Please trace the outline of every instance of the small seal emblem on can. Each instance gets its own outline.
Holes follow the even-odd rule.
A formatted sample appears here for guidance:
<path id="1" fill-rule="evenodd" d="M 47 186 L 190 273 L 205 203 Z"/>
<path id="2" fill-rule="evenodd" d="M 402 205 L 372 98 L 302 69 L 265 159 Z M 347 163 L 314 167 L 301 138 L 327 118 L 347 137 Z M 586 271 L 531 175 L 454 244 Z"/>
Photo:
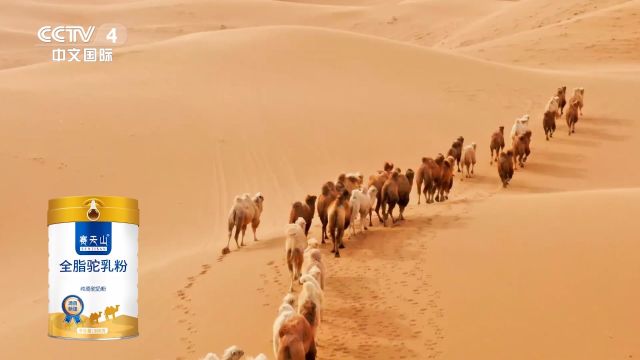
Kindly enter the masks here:
<path id="1" fill-rule="evenodd" d="M 77 324 L 81 322 L 81 315 L 84 309 L 84 304 L 81 298 L 75 295 L 68 295 L 62 302 L 62 309 L 65 316 L 64 320 L 66 323 L 70 323 L 73 321 Z"/>

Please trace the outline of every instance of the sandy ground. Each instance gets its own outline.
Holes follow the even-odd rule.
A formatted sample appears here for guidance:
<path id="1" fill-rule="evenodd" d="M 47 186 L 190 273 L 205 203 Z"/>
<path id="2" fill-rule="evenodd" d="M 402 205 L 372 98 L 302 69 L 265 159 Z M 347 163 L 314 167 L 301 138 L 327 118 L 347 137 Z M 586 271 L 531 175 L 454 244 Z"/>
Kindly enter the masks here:
<path id="1" fill-rule="evenodd" d="M 378 226 L 348 239 L 342 259 L 325 256 L 328 269 L 326 318 L 319 332 L 319 359 L 628 359 L 640 357 L 638 313 L 640 260 L 633 217 L 640 209 L 640 169 L 633 164 L 640 133 L 637 114 L 640 75 L 638 41 L 640 1 L 460 1 L 317 0 L 301 1 L 232 0 L 61 1 L 0 0 L 0 161 L 4 169 L 0 192 L 5 204 L 0 209 L 0 252 L 4 255 L 0 285 L 8 296 L 0 313 L 0 359 L 69 358 L 194 359 L 237 343 L 250 354 L 265 353 L 271 358 L 271 325 L 289 284 L 281 235 L 292 202 L 319 192 L 321 184 L 348 170 L 371 174 L 389 159 L 402 169 L 418 167 L 421 157 L 446 151 L 457 135 L 478 144 L 478 163 L 474 179 L 457 178 L 449 202 L 418 206 L 413 197 L 404 221 L 389 229 Z M 140 199 L 140 338 L 104 343 L 57 341 L 47 338 L 46 207 L 48 198 L 89 193 L 131 196 Z M 130 29 L 128 45 L 117 49 L 112 64 L 49 64 L 47 48 L 36 46 L 35 32 L 41 25 L 62 23 L 97 24 L 118 22 Z M 489 165 L 488 136 L 501 124 L 509 129 L 515 116 L 531 113 L 532 155 L 524 170 L 518 170 L 509 189 L 501 189 L 495 168 Z M 247 235 L 249 246 L 221 258 L 228 210 L 235 194 L 262 191 L 266 207 L 256 243 Z M 557 136 L 546 143 L 541 124 L 543 107 L 557 86 L 585 87 L 585 107 L 575 135 L 567 136 L 564 119 L 559 119 Z M 311 236 L 320 236 L 316 217 Z"/>

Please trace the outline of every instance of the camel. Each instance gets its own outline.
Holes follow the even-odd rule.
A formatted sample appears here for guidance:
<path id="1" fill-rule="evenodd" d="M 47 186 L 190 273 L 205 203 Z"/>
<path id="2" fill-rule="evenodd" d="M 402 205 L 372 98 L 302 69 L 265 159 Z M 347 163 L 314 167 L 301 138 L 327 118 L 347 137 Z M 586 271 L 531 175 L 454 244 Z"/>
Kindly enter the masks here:
<path id="1" fill-rule="evenodd" d="M 324 290 L 324 287 L 326 275 L 326 268 L 322 260 L 322 255 L 320 250 L 312 248 L 307 248 L 304 253 L 304 267 L 303 274 L 311 274 L 311 269 L 316 267 L 320 274 L 312 274 L 317 279 L 321 289 Z"/>
<path id="2" fill-rule="evenodd" d="M 339 174 L 338 180 L 336 184 L 336 188 L 339 193 L 342 189 L 346 189 L 350 194 L 353 190 L 358 188 L 362 183 L 363 178 L 361 174 L 357 173 L 349 173 L 347 174 Z"/>
<path id="3" fill-rule="evenodd" d="M 514 169 L 518 169 L 517 168 L 518 163 L 522 169 L 527 159 L 530 154 L 530 144 L 532 132 L 528 129 L 523 135 L 518 136 L 513 144 L 513 157 Z"/>
<path id="4" fill-rule="evenodd" d="M 99 322 L 99 318 L 101 317 L 102 313 L 103 312 L 100 312 L 96 313 L 91 313 L 89 317 L 89 321 L 90 325 L 92 323 L 98 324 Z"/>
<path id="5" fill-rule="evenodd" d="M 442 165 L 444 161 L 444 157 L 442 154 L 438 154 L 435 159 L 424 157 L 422 158 L 422 162 L 416 174 L 416 186 L 418 193 L 418 204 L 420 204 L 420 198 L 421 190 L 424 195 L 427 204 L 434 202 L 434 197 L 439 186 L 442 174 Z M 424 188 L 422 188 L 422 184 L 424 184 Z"/>
<path id="6" fill-rule="evenodd" d="M 294 224 L 288 224 L 285 229 L 286 238 L 285 243 L 286 261 L 291 278 L 291 282 L 289 291 L 292 292 L 294 281 L 299 279 L 302 274 L 301 269 L 302 269 L 303 261 L 304 251 L 307 246 L 307 240 L 304 231 L 306 224 L 305 220 L 301 217 L 299 217 Z"/>
<path id="7" fill-rule="evenodd" d="M 547 141 L 551 138 L 553 137 L 553 133 L 555 132 L 556 128 L 556 117 L 557 113 L 548 111 L 544 113 L 543 118 L 543 127 L 545 132 L 545 136 Z"/>
<path id="8" fill-rule="evenodd" d="M 398 173 L 398 182 L 397 180 L 398 188 L 398 196 L 399 218 L 400 220 L 404 220 L 403 214 L 406 207 L 409 204 L 411 189 L 412 191 L 413 181 L 415 174 L 412 169 L 407 169 L 405 174 Z M 399 173 L 400 169 L 397 169 Z"/>
<path id="9" fill-rule="evenodd" d="M 281 327 L 279 333 L 279 345 L 276 360 L 315 360 L 316 356 L 315 335 L 315 330 L 310 324 L 315 322 L 315 306 L 312 301 L 303 305 L 303 314 L 297 314 L 288 319 Z"/>
<path id="10" fill-rule="evenodd" d="M 369 215 L 369 226 L 372 226 L 372 220 L 371 220 L 373 208 L 373 204 L 377 195 L 377 188 L 373 185 L 366 189 L 354 189 L 351 194 L 350 204 L 352 213 L 350 222 L 351 224 L 352 234 L 355 234 L 355 222 L 356 216 L 360 215 L 360 223 L 361 231 L 367 230 L 366 219 L 367 215 Z"/>
<path id="11" fill-rule="evenodd" d="M 325 183 L 322 187 L 321 195 L 318 198 L 317 203 L 317 207 L 318 215 L 322 224 L 322 237 L 321 242 L 324 244 L 327 237 L 328 211 L 330 205 L 336 198 L 338 193 L 335 184 L 330 181 Z"/>
<path id="12" fill-rule="evenodd" d="M 511 134 L 512 145 L 515 140 L 516 136 L 518 136 L 524 134 L 528 129 L 529 116 L 530 115 L 526 114 L 521 117 L 515 120 L 511 130 Z"/>
<path id="13" fill-rule="evenodd" d="M 492 134 L 491 138 L 490 145 L 491 156 L 490 165 L 492 165 L 493 161 L 498 161 L 498 157 L 500 153 L 505 146 L 504 135 L 504 126 L 500 126 L 498 130 Z M 495 159 L 494 156 L 494 150 L 495 152 Z"/>
<path id="14" fill-rule="evenodd" d="M 398 202 L 399 201 L 398 186 L 398 178 L 400 174 L 400 169 L 396 169 L 391 175 L 385 182 L 382 188 L 382 193 L 381 200 L 382 204 L 383 222 L 383 226 L 386 226 L 386 221 L 390 215 L 393 225 L 396 221 L 393 216 L 393 210 Z"/>
<path id="15" fill-rule="evenodd" d="M 381 222 L 382 224 L 383 220 L 379 212 L 382 204 L 381 199 L 381 195 L 382 187 L 390 175 L 390 173 L 393 169 L 393 163 L 385 162 L 383 169 L 383 171 L 378 171 L 378 174 L 370 176 L 369 181 L 368 187 L 375 186 L 377 191 L 376 198 L 376 204 L 375 211 L 380 222 Z"/>
<path id="16" fill-rule="evenodd" d="M 287 294 L 284 298 L 282 303 L 279 308 L 278 313 L 273 325 L 273 347 L 274 357 L 278 357 L 279 339 L 280 341 L 279 333 L 282 326 L 287 320 L 296 314 L 296 310 L 294 308 L 295 296 L 291 294 Z"/>
<path id="17" fill-rule="evenodd" d="M 558 106 L 560 111 L 560 115 L 563 115 L 563 110 L 567 102 L 566 99 L 566 86 L 558 87 L 556 95 L 559 99 L 559 101 Z"/>
<path id="18" fill-rule="evenodd" d="M 230 211 L 228 221 L 228 230 L 229 234 L 227 246 L 223 250 L 223 254 L 229 253 L 229 243 L 232 235 L 233 227 L 236 229 L 234 237 L 237 247 L 244 246 L 244 238 L 247 226 L 251 224 L 253 232 L 254 241 L 258 241 L 256 234 L 256 230 L 260 223 L 260 217 L 263 210 L 263 205 L 264 197 L 259 191 L 252 199 L 248 193 L 241 196 L 236 196 L 234 203 Z M 242 240 L 240 244 L 238 242 L 239 232 L 242 231 Z"/>
<path id="19" fill-rule="evenodd" d="M 344 189 L 341 195 L 334 200 L 329 206 L 328 213 L 328 221 L 329 233 L 332 239 L 333 245 L 331 252 L 335 254 L 335 257 L 340 257 L 339 249 L 344 248 L 343 239 L 344 231 L 347 227 L 350 216 L 349 195 L 348 191 Z"/>
<path id="20" fill-rule="evenodd" d="M 560 100 L 559 96 L 555 95 L 548 101 L 548 102 L 545 109 L 545 113 L 548 112 L 555 114 L 556 117 L 559 116 L 559 104 Z"/>
<path id="21" fill-rule="evenodd" d="M 501 179 L 504 188 L 506 188 L 512 178 L 514 173 L 513 160 L 513 150 L 509 150 L 506 153 L 502 151 L 497 162 L 498 173 Z"/>
<path id="22" fill-rule="evenodd" d="M 294 203 L 291 210 L 289 219 L 289 223 L 294 223 L 300 216 L 306 221 L 305 234 L 307 236 L 315 213 L 317 196 L 313 195 L 307 195 L 304 203 L 299 201 Z"/>
<path id="23" fill-rule="evenodd" d="M 436 201 L 442 202 L 448 199 L 448 195 L 452 187 L 453 183 L 454 172 L 453 168 L 455 164 L 455 158 L 452 156 L 448 156 L 444 161 L 442 167 L 442 175 L 438 189 L 438 196 L 436 196 Z"/>
<path id="24" fill-rule="evenodd" d="M 305 274 L 300 278 L 300 282 L 302 285 L 302 289 L 298 297 L 298 313 L 301 313 L 304 306 L 307 301 L 312 301 L 314 304 L 315 313 L 314 322 L 309 322 L 312 327 L 316 328 L 320 325 L 322 317 L 322 312 L 324 299 L 324 295 L 320 284 L 312 274 Z"/>
<path id="25" fill-rule="evenodd" d="M 575 125 L 578 121 L 579 117 L 578 113 L 579 113 L 580 102 L 576 99 L 571 98 L 570 102 L 569 107 L 566 114 L 566 120 L 568 127 L 568 134 L 570 135 L 575 132 Z"/>
<path id="26" fill-rule="evenodd" d="M 579 116 L 583 116 L 582 110 L 584 103 L 584 88 L 575 88 L 574 90 L 574 94 L 570 100 L 569 101 L 570 106 L 574 100 L 577 101 L 577 106 L 579 110 Z"/>
<path id="27" fill-rule="evenodd" d="M 466 177 L 469 178 L 474 174 L 474 168 L 476 161 L 476 143 L 472 143 L 472 144 L 464 148 L 463 159 L 463 165 L 466 170 Z"/>
<path id="28" fill-rule="evenodd" d="M 447 154 L 447 156 L 451 156 L 456 160 L 457 168 L 457 172 L 461 172 L 460 164 L 464 141 L 464 137 L 460 136 L 453 142 Z"/>
<path id="29" fill-rule="evenodd" d="M 111 317 L 112 315 L 112 319 L 115 319 L 116 315 L 115 315 L 118 310 L 120 305 L 116 305 L 115 307 L 109 306 L 105 308 L 104 313 L 105 319 L 108 320 L 110 315 Z"/>

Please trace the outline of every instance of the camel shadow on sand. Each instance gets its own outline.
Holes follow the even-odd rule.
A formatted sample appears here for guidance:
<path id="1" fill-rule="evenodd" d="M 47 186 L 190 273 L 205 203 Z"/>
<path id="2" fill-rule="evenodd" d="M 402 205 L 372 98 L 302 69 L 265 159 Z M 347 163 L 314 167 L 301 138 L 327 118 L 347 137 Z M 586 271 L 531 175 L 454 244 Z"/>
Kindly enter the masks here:
<path id="1" fill-rule="evenodd" d="M 534 162 L 530 162 L 532 163 L 527 163 L 524 169 L 518 168 L 517 173 L 529 172 L 546 176 L 556 177 L 571 178 L 584 178 L 586 175 L 586 170 L 582 168 L 575 167 L 564 165 L 560 165 L 552 163 Z"/>

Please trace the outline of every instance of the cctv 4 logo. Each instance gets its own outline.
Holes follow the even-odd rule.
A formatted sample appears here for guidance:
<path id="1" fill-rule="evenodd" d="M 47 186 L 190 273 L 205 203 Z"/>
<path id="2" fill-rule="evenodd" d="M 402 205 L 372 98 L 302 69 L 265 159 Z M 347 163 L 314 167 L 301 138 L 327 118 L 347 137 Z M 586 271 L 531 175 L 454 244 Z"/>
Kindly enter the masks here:
<path id="1" fill-rule="evenodd" d="M 54 42 L 61 43 L 79 43 L 77 42 L 90 43 L 97 27 L 89 25 L 86 29 L 82 26 L 68 26 L 58 26 L 54 27 L 50 26 L 44 26 L 39 29 L 37 35 L 39 40 L 44 43 L 50 43 Z M 116 28 L 112 28 L 106 35 L 106 39 L 115 44 L 117 41 L 117 37 Z"/>

